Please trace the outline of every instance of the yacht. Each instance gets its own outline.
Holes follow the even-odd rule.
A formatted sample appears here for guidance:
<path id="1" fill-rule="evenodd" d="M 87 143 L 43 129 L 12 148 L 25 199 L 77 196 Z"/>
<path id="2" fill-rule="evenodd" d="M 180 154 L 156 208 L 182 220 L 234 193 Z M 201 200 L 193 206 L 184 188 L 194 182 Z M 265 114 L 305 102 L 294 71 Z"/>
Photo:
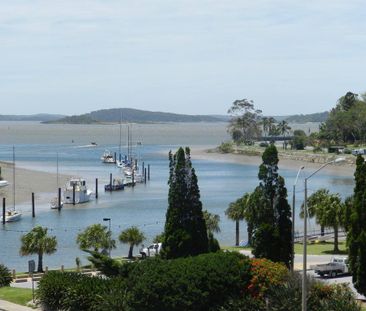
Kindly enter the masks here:
<path id="1" fill-rule="evenodd" d="M 63 203 L 66 204 L 77 204 L 81 203 L 88 202 L 92 193 L 92 191 L 87 188 L 85 179 L 79 178 L 73 178 L 68 181 L 68 182 L 65 187 L 63 195 L 64 198 Z"/>
<path id="2" fill-rule="evenodd" d="M 115 164 L 116 162 L 116 160 L 111 152 L 107 150 L 106 149 L 101 157 L 102 162 L 104 163 L 111 164 Z"/>
<path id="3" fill-rule="evenodd" d="M 7 210 L 5 214 L 5 222 L 14 222 L 20 220 L 22 213 L 18 212 L 20 211 L 12 210 Z M 3 220 L 3 216 L 1 216 L 0 219 L 1 223 Z"/>

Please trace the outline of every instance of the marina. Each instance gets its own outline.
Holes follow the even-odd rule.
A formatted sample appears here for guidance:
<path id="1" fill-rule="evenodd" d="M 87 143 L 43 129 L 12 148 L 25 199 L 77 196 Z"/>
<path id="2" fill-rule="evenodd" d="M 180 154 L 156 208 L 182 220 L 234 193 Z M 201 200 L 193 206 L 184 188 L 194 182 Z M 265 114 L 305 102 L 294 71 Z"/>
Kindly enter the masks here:
<path id="1" fill-rule="evenodd" d="M 115 165 L 104 165 L 100 160 L 100 156 L 106 148 L 112 152 L 119 152 L 115 142 L 119 129 L 118 125 L 89 126 L 75 125 L 63 126 L 34 123 L 0 122 L 0 129 L 10 127 L 0 139 L 0 161 L 12 162 L 12 146 L 15 145 L 17 175 L 16 208 L 22 212 L 21 221 L 6 224 L 0 228 L 0 261 L 18 271 L 26 271 L 28 260 L 33 258 L 19 256 L 20 236 L 32 229 L 36 225 L 47 226 L 51 235 L 56 235 L 58 243 L 57 252 L 50 256 L 45 256 L 45 265 L 50 268 L 75 267 L 75 257 L 81 258 L 82 265 L 87 263 L 86 254 L 79 250 L 75 241 L 76 235 L 92 224 L 99 223 L 103 224 L 103 218 L 110 218 L 113 238 L 117 237 L 121 231 L 131 226 L 136 226 L 147 235 L 144 245 L 150 245 L 154 237 L 163 231 L 168 200 L 168 188 L 167 183 L 169 174 L 168 159 L 169 149 L 174 151 L 180 146 L 190 146 L 192 150 L 192 162 L 196 170 L 203 208 L 220 216 L 221 233 L 217 235 L 221 245 L 234 245 L 235 224 L 225 216 L 225 210 L 229 204 L 248 191 L 252 191 L 257 184 L 258 165 L 233 163 L 222 160 L 217 161 L 200 156 L 196 158 L 194 151 L 216 146 L 227 137 L 225 123 L 213 124 L 158 124 L 134 125 L 134 135 L 138 141 L 143 141 L 143 146 L 139 146 L 140 157 L 145 164 L 144 170 L 150 165 L 150 180 L 132 187 L 125 187 L 123 191 L 99 191 L 96 199 L 96 178 L 102 186 L 110 184 L 110 173 L 115 178 L 121 177 L 121 170 Z M 82 177 L 92 192 L 89 202 L 81 204 L 67 204 L 58 212 L 50 209 L 50 199 L 55 197 L 55 161 L 58 153 L 60 187 L 71 177 Z M 325 186 L 347 197 L 353 190 L 353 176 L 337 176 L 324 173 L 313 179 L 311 192 Z M 7 189 L 9 197 L 7 201 L 12 202 L 12 184 L 11 167 L 9 166 L 10 175 L 3 174 L 10 186 L 0 189 L 0 199 Z M 280 174 L 284 176 L 288 185 L 292 184 L 296 170 L 291 168 L 280 169 Z M 112 256 L 123 256 L 127 254 L 128 247 L 117 242 L 117 248 L 112 251 Z M 240 222 L 240 240 L 246 240 L 246 222 Z M 297 190 L 297 208 L 301 205 L 303 189 L 299 183 Z M 35 191 L 35 218 L 32 217 L 31 193 Z M 74 143 L 70 140 L 70 132 L 82 133 L 77 137 L 73 137 Z M 92 140 L 97 142 L 97 146 L 84 147 Z M 32 180 L 33 183 L 22 184 L 22 178 Z M 35 185 L 44 185 L 46 190 L 41 191 Z M 122 142 L 122 152 L 128 144 Z M 142 163 L 140 159 L 139 163 L 142 172 Z M 49 180 L 50 186 L 44 183 Z"/>

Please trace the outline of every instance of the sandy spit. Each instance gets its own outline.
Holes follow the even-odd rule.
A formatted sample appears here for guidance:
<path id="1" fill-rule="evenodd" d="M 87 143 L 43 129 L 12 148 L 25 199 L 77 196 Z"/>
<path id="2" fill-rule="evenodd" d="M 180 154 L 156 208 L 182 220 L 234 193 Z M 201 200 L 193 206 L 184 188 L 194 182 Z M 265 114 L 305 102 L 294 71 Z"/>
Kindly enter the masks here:
<path id="1" fill-rule="evenodd" d="M 57 178 L 55 174 L 21 168 L 16 166 L 15 169 L 15 200 L 16 204 L 25 203 L 31 203 L 31 196 L 33 191 L 35 194 L 35 200 L 40 199 L 41 195 L 43 198 L 45 193 L 49 194 L 49 200 L 56 196 L 57 192 Z M 1 172 L 1 177 L 9 182 L 8 186 L 0 188 L 0 199 L 6 197 L 6 204 L 9 208 L 13 206 L 13 164 L 6 162 L 0 162 Z M 63 187 L 67 180 L 71 176 L 63 175 L 59 175 L 59 187 Z"/>

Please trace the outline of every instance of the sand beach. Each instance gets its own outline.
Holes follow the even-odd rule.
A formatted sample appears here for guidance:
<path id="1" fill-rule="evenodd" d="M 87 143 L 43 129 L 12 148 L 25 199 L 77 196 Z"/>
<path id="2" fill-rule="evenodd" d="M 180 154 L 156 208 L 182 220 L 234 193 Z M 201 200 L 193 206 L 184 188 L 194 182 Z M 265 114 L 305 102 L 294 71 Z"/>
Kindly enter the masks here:
<path id="1" fill-rule="evenodd" d="M 15 169 L 15 183 L 16 188 L 15 193 L 15 201 L 18 205 L 20 203 L 31 202 L 31 195 L 34 191 L 36 200 L 40 198 L 41 194 L 50 193 L 50 199 L 53 192 L 55 197 L 57 192 L 56 185 L 56 174 L 21 168 L 16 166 Z M 1 161 L 0 164 L 2 178 L 10 183 L 8 186 L 0 188 L 0 198 L 6 198 L 7 206 L 13 206 L 13 164 L 8 162 Z M 70 176 L 64 175 L 59 175 L 59 184 L 61 188 Z"/>

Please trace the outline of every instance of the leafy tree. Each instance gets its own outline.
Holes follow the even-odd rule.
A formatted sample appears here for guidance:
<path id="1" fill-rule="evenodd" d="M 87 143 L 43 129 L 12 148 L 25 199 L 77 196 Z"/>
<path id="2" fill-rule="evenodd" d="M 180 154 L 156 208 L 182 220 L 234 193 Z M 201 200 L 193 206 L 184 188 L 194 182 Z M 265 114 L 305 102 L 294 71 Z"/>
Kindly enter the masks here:
<path id="1" fill-rule="evenodd" d="M 40 226 L 36 226 L 29 232 L 21 237 L 21 241 L 20 256 L 27 256 L 33 254 L 38 254 L 38 265 L 37 272 L 43 272 L 43 258 L 44 254 L 52 254 L 56 251 L 57 243 L 56 236 L 47 236 L 48 229 Z"/>
<path id="2" fill-rule="evenodd" d="M 307 137 L 304 131 L 302 130 L 295 130 L 293 134 L 294 135 L 292 140 L 291 142 L 292 148 L 293 148 L 297 150 L 302 150 L 304 149 L 306 145 Z"/>
<path id="3" fill-rule="evenodd" d="M 98 252 L 101 250 L 105 251 L 109 249 L 116 248 L 115 240 L 111 239 L 111 233 L 106 226 L 99 224 L 94 224 L 89 226 L 82 232 L 77 235 L 76 241 L 80 249 L 85 250 L 93 250 Z"/>
<path id="4" fill-rule="evenodd" d="M 133 258 L 133 250 L 134 246 L 137 246 L 142 243 L 143 240 L 145 240 L 145 236 L 144 235 L 137 227 L 133 226 L 121 232 L 120 236 L 119 237 L 120 242 L 127 244 L 129 244 L 129 250 L 128 257 L 129 259 Z"/>
<path id="5" fill-rule="evenodd" d="M 358 141 L 364 142 L 366 137 L 366 104 L 364 95 L 362 95 L 360 100 L 357 95 L 349 92 L 347 94 L 339 99 L 336 107 L 332 109 L 326 121 L 320 126 L 320 137 L 333 143 L 344 142 L 342 143 L 352 142 L 354 143 Z"/>
<path id="6" fill-rule="evenodd" d="M 229 132 L 233 135 L 234 131 L 240 130 L 242 134 L 241 139 L 246 143 L 250 143 L 260 135 L 261 110 L 254 109 L 253 101 L 245 99 L 240 100 L 235 100 L 230 108 L 228 112 L 232 117 L 228 128 Z"/>
<path id="7" fill-rule="evenodd" d="M 170 175 L 168 184 L 169 186 L 168 209 L 166 215 L 166 219 L 164 233 L 163 249 L 161 255 L 167 259 L 191 256 L 194 256 L 208 251 L 208 241 L 206 224 L 203 215 L 197 178 L 196 174 L 191 162 L 189 148 L 179 148 L 174 157 L 170 151 L 169 156 L 169 161 Z"/>
<path id="8" fill-rule="evenodd" d="M 253 254 L 258 258 L 266 258 L 276 262 L 282 262 L 290 266 L 292 247 L 292 234 L 291 209 L 287 199 L 287 190 L 285 186 L 284 180 L 278 173 L 278 151 L 272 143 L 264 152 L 262 156 L 263 163 L 260 165 L 258 176 L 260 183 L 255 191 L 257 194 L 257 200 L 256 216 L 253 220 Z"/>
<path id="9" fill-rule="evenodd" d="M 358 292 L 364 295 L 366 294 L 366 255 L 365 251 L 366 247 L 366 207 L 365 203 L 366 185 L 366 165 L 362 156 L 358 154 L 356 162 L 355 179 L 355 184 L 352 208 L 351 210 L 350 223 L 348 227 L 347 240 L 349 260 L 350 268 L 352 272 L 352 280 L 354 285 Z"/>
<path id="10" fill-rule="evenodd" d="M 156 235 L 153 240 L 153 243 L 162 243 L 162 242 L 164 239 L 164 234 L 163 232 L 161 233 Z"/>

